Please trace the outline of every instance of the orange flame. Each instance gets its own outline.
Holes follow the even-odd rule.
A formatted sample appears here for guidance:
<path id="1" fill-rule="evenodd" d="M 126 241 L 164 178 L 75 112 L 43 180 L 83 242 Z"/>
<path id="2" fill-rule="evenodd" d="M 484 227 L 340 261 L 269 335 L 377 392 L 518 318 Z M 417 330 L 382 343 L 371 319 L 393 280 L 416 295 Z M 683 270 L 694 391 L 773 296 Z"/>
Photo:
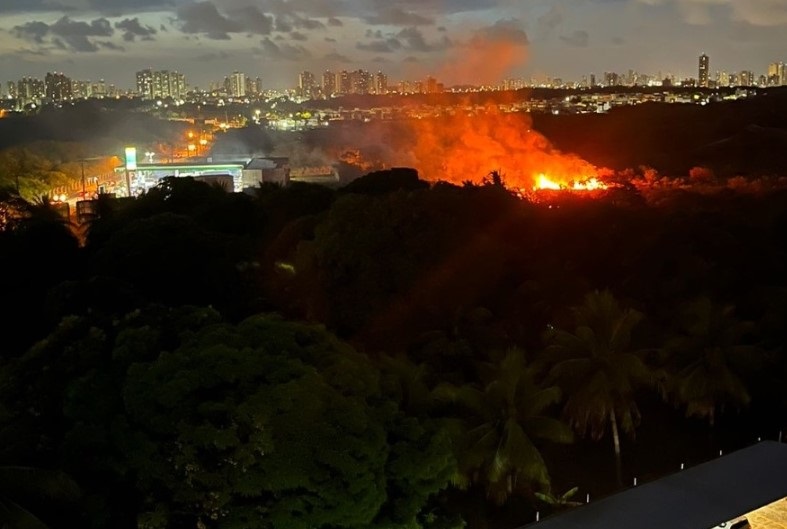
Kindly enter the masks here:
<path id="1" fill-rule="evenodd" d="M 568 184 L 560 183 L 550 178 L 544 173 L 537 174 L 533 188 L 534 191 L 549 190 L 559 191 L 563 190 L 578 191 L 589 191 L 604 190 L 608 188 L 608 185 L 600 180 L 596 177 L 591 177 L 584 180 L 574 180 Z"/>

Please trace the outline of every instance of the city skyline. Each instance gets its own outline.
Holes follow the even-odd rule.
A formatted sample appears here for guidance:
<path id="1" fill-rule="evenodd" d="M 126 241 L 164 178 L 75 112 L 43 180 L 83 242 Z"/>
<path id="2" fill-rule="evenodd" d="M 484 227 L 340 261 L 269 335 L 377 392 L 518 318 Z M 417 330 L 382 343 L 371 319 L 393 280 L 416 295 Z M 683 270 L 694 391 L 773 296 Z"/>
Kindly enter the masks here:
<path id="1" fill-rule="evenodd" d="M 216 70 L 255 72 L 271 88 L 287 88 L 302 70 L 386 70 L 392 78 L 422 78 L 432 74 L 451 84 L 485 84 L 509 77 L 549 76 L 567 78 L 628 69 L 671 72 L 679 76 L 697 75 L 697 57 L 701 51 L 713 57 L 712 71 L 765 70 L 771 62 L 784 60 L 781 34 L 787 25 L 787 5 L 765 0 L 744 2 L 687 0 L 534 0 L 525 4 L 511 0 L 372 1 L 340 0 L 313 2 L 302 0 L 216 0 L 199 2 L 191 0 L 62 0 L 58 2 L 9 0 L 0 5 L 0 69 L 15 78 L 67 70 L 74 79 L 104 79 L 119 86 L 134 86 L 136 71 L 179 69 L 197 86 L 205 86 L 214 79 Z"/>
<path id="2" fill-rule="evenodd" d="M 448 86 L 441 80 L 431 75 L 421 79 L 392 79 L 383 71 L 371 72 L 367 70 L 325 70 L 320 74 L 305 70 L 300 72 L 294 84 L 282 91 L 265 87 L 261 78 L 237 70 L 225 76 L 223 80 L 211 81 L 207 87 L 190 86 L 185 75 L 177 70 L 153 70 L 149 68 L 135 72 L 135 85 L 130 89 L 106 83 L 103 78 L 98 81 L 74 79 L 61 72 L 48 72 L 43 79 L 28 76 L 0 84 L 0 96 L 15 100 L 18 108 L 34 103 L 63 102 L 96 97 L 111 97 L 126 96 L 162 100 L 166 99 L 185 100 L 206 95 L 225 96 L 236 100 L 271 96 L 294 95 L 303 99 L 321 99 L 347 95 L 432 94 L 448 91 L 487 90 L 515 90 L 535 87 L 580 89 L 608 87 L 693 87 L 710 88 L 787 86 L 787 65 L 782 61 L 770 63 L 764 73 L 751 70 L 729 71 L 717 71 L 711 76 L 709 55 L 699 55 L 697 77 L 678 77 L 671 74 L 639 72 L 630 68 L 626 73 L 607 71 L 600 75 L 593 73 L 583 75 L 578 79 L 547 78 L 543 79 L 506 78 L 489 85 L 470 85 Z"/>

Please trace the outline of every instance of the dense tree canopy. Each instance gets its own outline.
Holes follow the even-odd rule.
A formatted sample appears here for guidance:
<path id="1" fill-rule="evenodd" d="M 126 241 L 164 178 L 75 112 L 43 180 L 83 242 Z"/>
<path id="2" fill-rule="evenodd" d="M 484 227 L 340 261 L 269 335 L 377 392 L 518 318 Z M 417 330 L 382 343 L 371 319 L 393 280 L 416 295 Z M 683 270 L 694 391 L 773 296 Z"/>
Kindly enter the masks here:
<path id="1" fill-rule="evenodd" d="M 530 201 L 507 191 L 502 180 L 479 185 L 426 184 L 407 171 L 377 174 L 342 192 L 311 185 L 265 186 L 254 195 L 230 194 L 189 179 L 169 179 L 137 200 L 99 200 L 99 218 L 77 231 L 47 203 L 33 204 L 9 191 L 0 196 L 0 256 L 0 282 L 4 295 L 0 323 L 4 339 L 0 357 L 0 467 L 34 469 L 41 477 L 69 475 L 82 492 L 70 509 L 36 503 L 34 513 L 51 526 L 177 528 L 286 527 L 458 528 L 515 527 L 532 519 L 538 500 L 559 509 L 572 503 L 566 491 L 597 495 L 616 489 L 610 437 L 623 475 L 646 466 L 651 477 L 676 469 L 687 452 L 711 455 L 783 429 L 787 398 L 783 389 L 787 262 L 783 234 L 787 196 L 783 191 L 702 183 L 698 187 L 632 186 L 589 197 L 558 193 Z M 665 436 L 671 440 L 659 459 L 636 456 L 663 444 Z M 620 436 L 640 424 L 638 437 Z M 570 444 L 570 424 L 580 435 Z"/>

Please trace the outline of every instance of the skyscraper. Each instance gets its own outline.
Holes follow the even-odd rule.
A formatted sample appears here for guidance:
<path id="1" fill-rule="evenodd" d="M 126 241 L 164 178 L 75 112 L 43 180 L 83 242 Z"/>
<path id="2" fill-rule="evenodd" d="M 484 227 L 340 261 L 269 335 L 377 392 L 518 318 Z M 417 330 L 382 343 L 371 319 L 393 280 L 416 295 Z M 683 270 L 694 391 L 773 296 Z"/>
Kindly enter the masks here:
<path id="1" fill-rule="evenodd" d="M 382 72 L 377 72 L 374 79 L 374 93 L 378 95 L 383 95 L 388 93 L 388 79 L 387 75 Z"/>
<path id="2" fill-rule="evenodd" d="M 229 96 L 234 97 L 246 97 L 246 77 L 244 73 L 235 71 L 227 79 L 226 84 L 226 88 Z"/>
<path id="3" fill-rule="evenodd" d="M 741 71 L 739 77 L 739 84 L 742 86 L 754 86 L 755 82 L 755 78 L 753 72 L 749 71 Z"/>
<path id="4" fill-rule="evenodd" d="M 299 76 L 299 91 L 301 96 L 305 98 L 313 98 L 315 94 L 316 85 L 316 81 L 315 77 L 313 73 L 309 71 L 302 71 Z"/>
<path id="5" fill-rule="evenodd" d="M 331 70 L 327 70 L 323 73 L 322 82 L 322 90 L 325 97 L 330 97 L 336 94 L 337 90 L 336 75 Z"/>
<path id="6" fill-rule="evenodd" d="M 70 100 L 72 96 L 71 80 L 62 73 L 47 73 L 45 79 L 45 88 L 46 98 L 55 102 L 61 102 L 65 100 Z"/>
<path id="7" fill-rule="evenodd" d="M 137 90 L 137 94 L 144 99 L 153 99 L 153 73 L 151 69 L 146 69 L 136 73 Z"/>
<path id="8" fill-rule="evenodd" d="M 352 93 L 353 85 L 351 73 L 343 69 L 337 76 L 338 80 L 338 93 L 342 95 L 346 95 Z"/>
<path id="9" fill-rule="evenodd" d="M 785 63 L 781 62 L 778 62 L 769 64 L 768 73 L 768 84 L 772 86 L 781 86 L 787 84 L 787 79 L 785 76 Z"/>
<path id="10" fill-rule="evenodd" d="M 709 56 L 703 53 L 699 58 L 698 82 L 698 86 L 707 88 L 709 85 Z"/>

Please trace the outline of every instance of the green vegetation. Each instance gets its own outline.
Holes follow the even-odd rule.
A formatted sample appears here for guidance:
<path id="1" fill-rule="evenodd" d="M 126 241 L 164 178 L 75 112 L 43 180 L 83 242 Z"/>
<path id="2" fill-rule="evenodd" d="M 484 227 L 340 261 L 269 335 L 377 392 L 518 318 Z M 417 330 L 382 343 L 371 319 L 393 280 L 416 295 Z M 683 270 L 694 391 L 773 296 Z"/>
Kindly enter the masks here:
<path id="1" fill-rule="evenodd" d="M 787 408 L 784 318 L 787 314 L 785 193 L 719 190 L 714 194 L 665 187 L 655 196 L 623 188 L 596 199 L 557 195 L 540 204 L 523 201 L 495 182 L 479 186 L 426 185 L 408 171 L 376 174 L 340 192 L 309 185 L 261 188 L 256 196 L 228 194 L 187 178 L 169 180 L 136 201 L 101 199 L 98 218 L 78 238 L 48 202 L 33 205 L 8 191 L 0 202 L 0 266 L 2 353 L 0 357 L 0 471 L 22 467 L 46 494 L 29 500 L 0 489 L 1 505 L 19 505 L 34 517 L 22 522 L 18 509 L 0 510 L 0 526 L 156 528 L 461 528 L 514 527 L 575 504 L 574 498 L 609 493 L 633 477 L 650 478 L 780 431 Z"/>

